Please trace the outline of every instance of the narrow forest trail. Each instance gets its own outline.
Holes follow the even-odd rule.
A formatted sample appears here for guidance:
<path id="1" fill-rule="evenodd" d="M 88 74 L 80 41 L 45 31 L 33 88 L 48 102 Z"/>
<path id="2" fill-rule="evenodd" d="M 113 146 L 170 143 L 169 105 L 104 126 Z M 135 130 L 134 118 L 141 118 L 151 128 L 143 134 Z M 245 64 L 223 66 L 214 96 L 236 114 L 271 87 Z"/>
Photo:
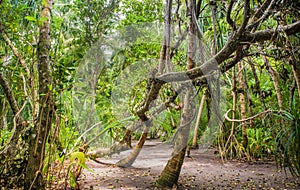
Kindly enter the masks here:
<path id="1" fill-rule="evenodd" d="M 279 189 L 300 189 L 300 178 L 292 177 L 287 171 L 287 174 L 283 171 L 278 170 L 274 162 L 262 162 L 250 163 L 230 161 L 223 163 L 214 153 L 212 149 L 204 150 L 191 150 L 191 158 L 186 157 L 182 169 L 178 189 L 182 190 L 187 189 L 191 190 L 202 189 L 264 189 L 268 190 Z M 132 167 L 128 168 L 120 168 L 116 166 L 110 165 L 99 164 L 93 161 L 88 161 L 87 165 L 95 172 L 84 171 L 80 181 L 82 189 L 97 189 L 101 190 L 110 189 L 129 189 L 134 190 L 157 189 L 154 185 L 155 181 L 170 157 L 172 150 L 172 146 L 156 141 L 146 141 L 144 148 Z M 129 154 L 131 150 L 129 150 L 113 156 L 107 159 L 100 160 L 107 163 L 115 163 L 120 159 Z"/>

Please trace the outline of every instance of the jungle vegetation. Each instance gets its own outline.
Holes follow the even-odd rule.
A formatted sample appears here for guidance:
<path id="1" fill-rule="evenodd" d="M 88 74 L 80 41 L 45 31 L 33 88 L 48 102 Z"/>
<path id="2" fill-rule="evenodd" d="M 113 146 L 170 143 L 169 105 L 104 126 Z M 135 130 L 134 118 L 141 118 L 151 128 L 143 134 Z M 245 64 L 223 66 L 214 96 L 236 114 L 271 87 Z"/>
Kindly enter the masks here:
<path id="1" fill-rule="evenodd" d="M 131 166 L 138 155 L 146 140 L 150 138 L 157 138 L 174 144 L 173 156 L 168 162 L 157 181 L 157 187 L 171 187 L 177 183 L 184 158 L 189 149 L 207 145 L 216 149 L 223 160 L 235 158 L 249 160 L 267 158 L 276 160 L 279 166 L 288 166 L 290 172 L 295 175 L 300 174 L 300 12 L 300 2 L 291 0 L 218 0 L 144 0 L 85 0 L 0 0 L 0 163 L 0 186 L 5 188 L 38 189 L 45 189 L 53 179 L 50 165 L 57 161 L 67 164 L 68 187 L 76 188 L 76 182 L 87 159 L 107 156 L 126 149 L 132 149 L 132 153 L 115 164 L 121 167 Z M 136 142 L 134 147 L 132 141 Z"/>

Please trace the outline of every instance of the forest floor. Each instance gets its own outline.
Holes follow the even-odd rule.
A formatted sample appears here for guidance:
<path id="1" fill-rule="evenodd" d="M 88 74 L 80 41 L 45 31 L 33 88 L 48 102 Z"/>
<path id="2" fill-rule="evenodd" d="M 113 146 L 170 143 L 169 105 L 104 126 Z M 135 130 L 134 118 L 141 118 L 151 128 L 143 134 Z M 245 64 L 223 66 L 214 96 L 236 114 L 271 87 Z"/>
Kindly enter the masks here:
<path id="1" fill-rule="evenodd" d="M 259 161 L 253 162 L 231 161 L 226 161 L 223 163 L 221 159 L 215 154 L 213 149 L 203 150 L 199 149 L 197 150 L 191 150 L 191 158 L 186 157 L 180 175 L 178 186 L 178 190 L 219 189 L 264 189 L 268 190 L 287 189 L 300 189 L 300 179 L 291 176 L 287 169 L 286 173 L 277 168 L 274 161 Z M 99 164 L 91 160 L 87 162 L 87 166 L 94 171 L 92 172 L 84 170 L 80 179 L 81 189 L 99 189 L 103 190 L 108 189 L 137 190 L 156 189 L 155 182 L 169 159 L 173 148 L 169 145 L 156 141 L 147 141 L 137 159 L 131 167 L 127 168 L 121 168 L 114 165 Z M 132 150 L 128 150 L 105 159 L 98 159 L 104 162 L 114 164 L 119 160 L 129 154 Z"/>

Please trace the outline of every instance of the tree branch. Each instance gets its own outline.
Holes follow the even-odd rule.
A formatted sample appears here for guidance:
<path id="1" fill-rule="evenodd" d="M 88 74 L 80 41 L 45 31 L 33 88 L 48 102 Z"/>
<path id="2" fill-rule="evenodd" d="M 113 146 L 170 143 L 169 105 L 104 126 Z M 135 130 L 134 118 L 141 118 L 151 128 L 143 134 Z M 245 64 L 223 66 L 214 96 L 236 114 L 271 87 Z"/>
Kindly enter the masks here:
<path id="1" fill-rule="evenodd" d="M 258 11 L 257 9 L 257 11 L 252 18 L 253 21 L 256 21 L 251 24 L 247 26 L 247 30 L 249 30 L 249 31 L 256 28 L 261 23 L 268 18 L 268 17 L 271 13 L 271 10 L 274 6 L 276 2 L 276 0 L 271 0 L 273 1 L 268 0 L 264 2 L 264 3 Z"/>
<path id="2" fill-rule="evenodd" d="M 268 8 L 271 3 L 271 0 L 265 0 L 264 2 L 260 7 L 254 14 L 252 18 L 254 20 L 259 18 L 264 14 L 266 9 Z"/>
<path id="3" fill-rule="evenodd" d="M 236 1 L 232 0 L 231 0 L 227 9 L 226 14 L 226 19 L 228 23 L 232 28 L 234 30 L 236 30 L 236 26 L 231 17 L 231 14 L 234 2 Z"/>
<path id="4" fill-rule="evenodd" d="M 173 72 L 164 74 L 157 77 L 157 79 L 161 81 L 168 82 L 192 80 L 202 76 L 211 72 L 219 69 L 218 65 L 219 65 L 224 61 L 228 59 L 232 53 L 236 51 L 237 47 L 240 43 L 250 43 L 261 42 L 269 40 L 276 35 L 280 33 L 285 33 L 288 35 L 293 35 L 300 32 L 300 20 L 288 25 L 279 27 L 276 29 L 269 29 L 251 33 L 246 33 L 239 38 L 232 38 L 222 50 L 217 54 L 200 66 L 195 68 L 188 71 L 180 72 Z M 233 66 L 224 69 L 221 71 L 225 72 Z"/>
<path id="5" fill-rule="evenodd" d="M 12 91 L 6 79 L 2 74 L 1 72 L 0 74 L 0 83 L 3 89 L 7 99 L 8 99 L 10 106 L 14 114 L 14 115 L 18 117 L 17 119 L 18 119 L 17 121 L 23 122 L 23 118 L 20 116 L 18 116 L 19 110 L 20 110 L 18 106 L 17 102 L 14 96 L 13 95 Z"/>
<path id="6" fill-rule="evenodd" d="M 18 50 L 13 44 L 6 34 L 4 30 L 4 28 L 1 22 L 0 23 L 0 28 L 1 34 L 3 38 L 6 43 L 11 49 L 16 57 L 17 57 L 25 71 L 27 75 L 28 79 L 30 79 L 30 72 L 27 66 L 26 65 L 25 61 L 22 56 L 20 52 Z"/>
<path id="7" fill-rule="evenodd" d="M 245 34 L 245 35 L 241 37 L 241 42 L 249 42 L 253 43 L 258 42 L 262 42 L 268 40 L 269 40 L 276 35 L 277 35 L 280 33 L 285 33 L 288 35 L 293 35 L 300 32 L 300 20 L 297 21 L 291 24 L 283 26 L 280 26 L 276 29 L 268 29 L 256 32 Z"/>
<path id="8" fill-rule="evenodd" d="M 245 119 L 231 119 L 228 117 L 228 113 L 231 111 L 232 111 L 234 110 L 229 110 L 225 113 L 224 117 L 227 121 L 232 122 L 247 122 L 252 120 L 256 118 L 261 116 L 262 115 L 267 114 L 271 112 L 280 113 L 284 113 L 283 111 L 273 110 L 266 110 L 253 116 L 249 117 Z"/>
<path id="9" fill-rule="evenodd" d="M 239 38 L 243 33 L 244 32 L 250 18 L 250 0 L 245 0 L 244 7 L 244 18 L 242 23 L 240 27 L 237 32 L 236 36 Z"/>

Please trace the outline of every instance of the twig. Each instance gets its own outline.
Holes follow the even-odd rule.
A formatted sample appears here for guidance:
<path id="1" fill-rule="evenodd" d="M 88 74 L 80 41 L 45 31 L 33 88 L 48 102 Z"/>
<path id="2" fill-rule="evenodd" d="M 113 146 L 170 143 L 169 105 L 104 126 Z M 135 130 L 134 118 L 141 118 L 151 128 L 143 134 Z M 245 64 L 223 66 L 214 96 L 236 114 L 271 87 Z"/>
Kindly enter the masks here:
<path id="1" fill-rule="evenodd" d="M 74 145 L 71 150 L 70 150 L 68 154 L 72 153 L 72 152 L 78 143 L 79 141 L 84 135 L 95 127 L 102 123 L 101 121 L 97 123 L 92 126 L 87 130 L 82 133 L 77 139 Z"/>

